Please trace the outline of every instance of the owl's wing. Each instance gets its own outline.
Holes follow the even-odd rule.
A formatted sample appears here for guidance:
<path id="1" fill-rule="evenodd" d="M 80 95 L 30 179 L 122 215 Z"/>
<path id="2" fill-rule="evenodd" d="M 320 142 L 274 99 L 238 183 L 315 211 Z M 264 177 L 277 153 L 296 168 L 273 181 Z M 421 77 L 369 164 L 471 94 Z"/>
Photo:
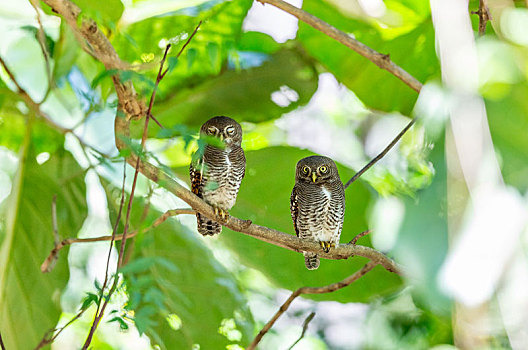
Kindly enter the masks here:
<path id="1" fill-rule="evenodd" d="M 294 228 L 297 236 L 299 237 L 299 233 L 297 225 L 298 209 L 298 193 L 297 195 L 298 190 L 297 186 L 294 186 L 294 187 L 291 194 L 290 201 L 290 207 L 291 215 L 293 222 Z"/>
<path id="2" fill-rule="evenodd" d="M 203 158 L 191 163 L 190 167 L 191 191 L 199 197 L 202 198 L 202 193 L 204 185 L 203 174 Z"/>

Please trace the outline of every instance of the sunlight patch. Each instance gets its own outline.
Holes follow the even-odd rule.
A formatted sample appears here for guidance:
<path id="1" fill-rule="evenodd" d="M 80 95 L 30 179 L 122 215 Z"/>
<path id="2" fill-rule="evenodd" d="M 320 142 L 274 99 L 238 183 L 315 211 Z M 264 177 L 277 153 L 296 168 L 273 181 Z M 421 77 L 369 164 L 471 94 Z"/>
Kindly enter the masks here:
<path id="1" fill-rule="evenodd" d="M 295 102 L 299 100 L 299 95 L 296 91 L 285 85 L 284 85 L 280 87 L 280 89 L 271 93 L 271 100 L 276 104 L 281 107 L 285 107 L 289 106 L 292 102 Z"/>
<path id="2" fill-rule="evenodd" d="M 36 160 L 39 165 L 41 165 L 43 164 L 50 159 L 50 153 L 48 152 L 42 152 L 36 156 Z"/>
<path id="3" fill-rule="evenodd" d="M 169 325 L 172 329 L 177 330 L 181 329 L 182 325 L 182 321 L 180 317 L 175 314 L 169 314 L 166 318 L 166 320 Z"/>
<path id="4" fill-rule="evenodd" d="M 236 324 L 234 319 L 232 318 L 228 318 L 230 319 L 223 319 L 220 326 L 218 330 L 218 333 L 226 337 L 228 340 L 233 341 L 240 341 L 242 338 L 242 333 L 238 330 L 236 328 Z"/>

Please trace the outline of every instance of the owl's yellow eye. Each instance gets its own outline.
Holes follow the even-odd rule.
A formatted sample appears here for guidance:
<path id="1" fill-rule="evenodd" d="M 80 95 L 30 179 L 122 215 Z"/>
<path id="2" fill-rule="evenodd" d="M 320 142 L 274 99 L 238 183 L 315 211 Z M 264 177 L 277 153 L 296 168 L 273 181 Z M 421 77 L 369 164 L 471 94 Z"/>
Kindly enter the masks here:
<path id="1" fill-rule="evenodd" d="M 233 135 L 235 131 L 235 130 L 234 126 L 227 126 L 225 130 L 228 135 Z"/>
<path id="2" fill-rule="evenodd" d="M 309 170 L 310 169 L 306 166 L 304 166 L 302 170 L 304 174 L 308 174 Z"/>
<path id="3" fill-rule="evenodd" d="M 319 169 L 321 173 L 326 173 L 328 170 L 327 166 L 321 166 Z"/>
<path id="4" fill-rule="evenodd" d="M 209 126 L 211 127 L 208 127 L 207 132 L 208 134 L 212 135 L 216 134 L 217 128 L 213 126 Z"/>

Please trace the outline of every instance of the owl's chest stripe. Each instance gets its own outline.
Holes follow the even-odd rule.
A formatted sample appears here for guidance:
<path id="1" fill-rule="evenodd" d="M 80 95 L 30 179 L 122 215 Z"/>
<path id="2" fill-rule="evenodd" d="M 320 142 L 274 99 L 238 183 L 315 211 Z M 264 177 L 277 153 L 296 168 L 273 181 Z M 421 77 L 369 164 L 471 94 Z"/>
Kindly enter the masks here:
<path id="1" fill-rule="evenodd" d="M 340 196 L 336 193 L 334 188 L 328 188 L 325 186 L 317 187 L 307 186 L 298 197 L 298 208 L 297 225 L 299 229 L 299 234 L 301 238 L 307 238 L 319 241 L 338 241 L 341 231 L 344 212 L 344 197 Z"/>
<path id="2" fill-rule="evenodd" d="M 235 204 L 236 198 L 244 172 L 245 165 L 243 156 L 236 158 L 237 153 L 233 154 L 228 151 L 214 149 L 205 154 L 205 159 L 206 167 L 204 175 L 204 200 L 221 208 L 228 210 Z"/>

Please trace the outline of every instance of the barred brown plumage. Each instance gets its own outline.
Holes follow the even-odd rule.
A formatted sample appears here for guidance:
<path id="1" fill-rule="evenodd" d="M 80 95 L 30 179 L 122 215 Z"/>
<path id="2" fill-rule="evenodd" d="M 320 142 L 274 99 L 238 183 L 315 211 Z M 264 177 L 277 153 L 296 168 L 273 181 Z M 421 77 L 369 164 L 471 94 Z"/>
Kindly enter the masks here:
<path id="1" fill-rule="evenodd" d="M 220 139 L 225 147 L 220 148 L 210 144 L 206 145 L 201 156 L 193 157 L 190 167 L 191 188 L 192 192 L 214 207 L 219 214 L 216 218 L 209 218 L 197 213 L 198 232 L 203 235 L 215 235 L 221 232 L 222 227 L 218 221 L 226 220 L 225 215 L 234 206 L 240 185 L 245 173 L 246 159 L 241 145 L 242 137 L 242 128 L 235 120 L 224 116 L 218 116 L 210 119 L 201 126 L 200 133 L 200 138 L 214 137 Z"/>
<path id="2" fill-rule="evenodd" d="M 343 225 L 345 208 L 345 198 L 344 187 L 340 179 L 336 165 L 330 158 L 322 156 L 312 156 L 301 159 L 296 165 L 296 182 L 290 198 L 290 209 L 295 231 L 299 238 L 319 242 L 326 253 L 330 248 L 338 244 Z M 316 253 L 310 252 L 304 252 L 305 264 L 308 269 L 313 270 L 318 268 L 320 263 Z"/>

